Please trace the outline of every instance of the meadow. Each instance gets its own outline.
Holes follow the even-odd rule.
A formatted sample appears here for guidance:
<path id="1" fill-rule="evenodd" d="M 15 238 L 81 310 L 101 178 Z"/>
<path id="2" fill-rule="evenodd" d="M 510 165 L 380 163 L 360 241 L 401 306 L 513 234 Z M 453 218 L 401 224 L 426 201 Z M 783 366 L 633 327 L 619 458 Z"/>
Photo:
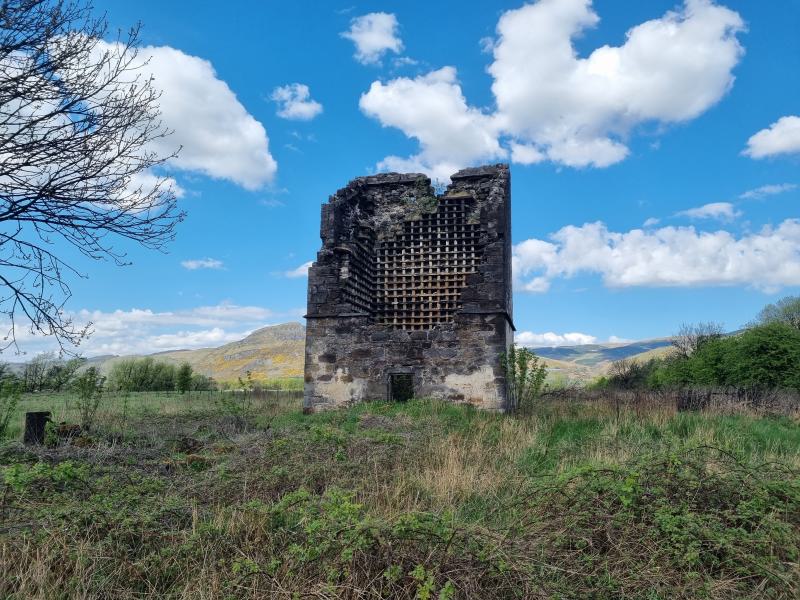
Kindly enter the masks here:
<path id="1" fill-rule="evenodd" d="M 303 415 L 296 392 L 245 394 L 208 392 L 115 395 L 103 398 L 94 430 L 67 441 L 50 436 L 46 446 L 26 447 L 19 442 L 23 411 L 50 409 L 56 421 L 75 421 L 73 402 L 64 394 L 24 396 L 8 438 L 0 447 L 0 597 L 5 598 L 514 598 L 797 598 L 800 594 L 800 414 L 775 415 L 734 406 L 685 413 L 650 396 L 620 403 L 602 399 L 544 399 L 520 415 L 488 414 L 464 407 L 420 399 L 401 404 L 367 403 L 339 411 Z"/>

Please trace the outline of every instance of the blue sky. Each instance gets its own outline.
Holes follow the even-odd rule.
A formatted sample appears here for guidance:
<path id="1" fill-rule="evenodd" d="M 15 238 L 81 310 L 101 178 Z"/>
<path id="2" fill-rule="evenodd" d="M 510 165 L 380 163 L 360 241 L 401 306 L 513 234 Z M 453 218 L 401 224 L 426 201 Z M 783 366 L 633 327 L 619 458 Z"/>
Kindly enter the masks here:
<path id="1" fill-rule="evenodd" d="M 796 0 L 765 2 L 546 0 L 539 2 L 372 2 L 353 5 L 315 2 L 97 2 L 114 29 L 142 21 L 142 40 L 163 99 L 165 121 L 184 148 L 180 159 L 160 174 L 175 178 L 188 217 L 165 254 L 129 247 L 130 267 L 74 259 L 87 278 L 75 280 L 68 308 L 80 320 L 92 319 L 97 333 L 83 347 L 87 354 L 137 352 L 220 345 L 265 324 L 301 319 L 307 285 L 301 268 L 318 250 L 320 205 L 351 178 L 389 168 L 423 170 L 439 178 L 469 164 L 506 161 L 512 164 L 513 240 L 516 246 L 514 314 L 520 341 L 534 345 L 669 336 L 684 322 L 717 321 L 734 330 L 752 318 L 764 304 L 800 291 L 800 13 Z M 25 338 L 21 347 L 34 352 L 48 342 Z"/>

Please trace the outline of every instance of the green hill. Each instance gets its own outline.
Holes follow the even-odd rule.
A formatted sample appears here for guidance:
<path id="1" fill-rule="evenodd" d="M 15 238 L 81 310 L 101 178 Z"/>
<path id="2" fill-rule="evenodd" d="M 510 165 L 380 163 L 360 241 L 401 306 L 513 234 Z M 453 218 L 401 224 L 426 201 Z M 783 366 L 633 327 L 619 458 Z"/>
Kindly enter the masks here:
<path id="1" fill-rule="evenodd" d="M 249 370 L 256 379 L 265 379 L 295 377 L 301 377 L 303 373 L 305 328 L 301 323 L 291 322 L 283 324 L 265 327 L 257 330 L 243 339 L 217 348 L 206 348 L 191 350 L 179 350 L 163 352 L 151 355 L 156 359 L 175 364 L 187 362 L 198 372 L 220 381 L 229 381 L 244 377 Z M 113 357 L 102 362 L 101 371 L 108 372 L 113 364 L 125 357 Z"/>
<path id="2" fill-rule="evenodd" d="M 564 380 L 574 382 L 584 382 L 592 379 L 607 372 L 612 362 L 623 359 L 645 360 L 663 355 L 670 350 L 671 342 L 669 338 L 623 343 L 591 344 L 574 346 L 546 347 L 540 347 L 532 349 L 538 356 L 542 357 L 549 370 L 550 380 Z"/>
<path id="3" fill-rule="evenodd" d="M 256 379 L 302 377 L 303 372 L 305 327 L 298 321 L 260 328 L 243 339 L 215 348 L 167 351 L 150 355 L 159 360 L 174 364 L 187 362 L 198 372 L 220 381 L 235 381 L 249 370 Z M 544 359 L 550 373 L 550 379 L 578 383 L 588 381 L 606 372 L 613 361 L 625 358 L 643 359 L 662 355 L 669 350 L 670 338 L 623 343 L 615 343 L 533 348 L 534 352 Z M 122 360 L 126 356 L 100 356 L 88 358 L 88 364 L 99 366 L 102 372 L 107 374 L 114 363 Z M 11 364 L 13 369 L 21 372 L 23 363 Z"/>

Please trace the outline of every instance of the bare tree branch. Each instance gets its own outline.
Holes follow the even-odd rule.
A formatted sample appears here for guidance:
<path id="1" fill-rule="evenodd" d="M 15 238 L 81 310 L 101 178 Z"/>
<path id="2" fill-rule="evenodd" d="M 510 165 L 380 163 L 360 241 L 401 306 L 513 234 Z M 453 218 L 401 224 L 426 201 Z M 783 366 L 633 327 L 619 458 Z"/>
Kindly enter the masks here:
<path id="1" fill-rule="evenodd" d="M 722 337 L 724 330 L 722 324 L 711 322 L 700 323 L 696 324 L 682 324 L 679 330 L 672 338 L 671 344 L 677 355 L 685 358 L 689 356 L 702 345 L 707 342 Z"/>
<path id="2" fill-rule="evenodd" d="M 89 333 L 89 326 L 77 327 L 63 310 L 72 293 L 64 275 L 83 275 L 62 259 L 64 241 L 92 260 L 113 260 L 117 265 L 127 264 L 126 253 L 113 245 L 115 239 L 128 240 L 158 251 L 174 238 L 176 225 L 185 217 L 178 209 L 172 180 L 153 172 L 173 156 L 161 156 L 151 150 L 154 142 L 171 134 L 160 121 L 159 94 L 143 71 L 144 62 L 137 56 L 138 26 L 112 43 L 103 41 L 108 31 L 105 19 L 91 17 L 91 6 L 80 0 L 0 0 L 0 310 L 11 326 L 0 348 L 17 347 L 17 328 L 21 315 L 32 333 L 54 336 L 63 350 L 76 345 Z"/>

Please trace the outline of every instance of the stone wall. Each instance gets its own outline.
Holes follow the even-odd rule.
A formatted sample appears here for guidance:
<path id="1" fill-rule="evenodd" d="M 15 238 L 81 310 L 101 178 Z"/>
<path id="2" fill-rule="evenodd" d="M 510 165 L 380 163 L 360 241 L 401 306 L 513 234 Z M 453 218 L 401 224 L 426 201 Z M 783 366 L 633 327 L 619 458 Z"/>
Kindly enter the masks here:
<path id="1" fill-rule="evenodd" d="M 460 170 L 442 195 L 436 196 L 427 177 L 421 174 L 386 174 L 357 178 L 323 204 L 321 228 L 322 247 L 309 273 L 308 304 L 305 359 L 305 409 L 312 410 L 337 407 L 361 401 L 388 398 L 390 376 L 395 373 L 413 373 L 415 395 L 469 403 L 484 409 L 505 410 L 505 383 L 498 359 L 512 341 L 510 182 L 507 164 Z"/>

